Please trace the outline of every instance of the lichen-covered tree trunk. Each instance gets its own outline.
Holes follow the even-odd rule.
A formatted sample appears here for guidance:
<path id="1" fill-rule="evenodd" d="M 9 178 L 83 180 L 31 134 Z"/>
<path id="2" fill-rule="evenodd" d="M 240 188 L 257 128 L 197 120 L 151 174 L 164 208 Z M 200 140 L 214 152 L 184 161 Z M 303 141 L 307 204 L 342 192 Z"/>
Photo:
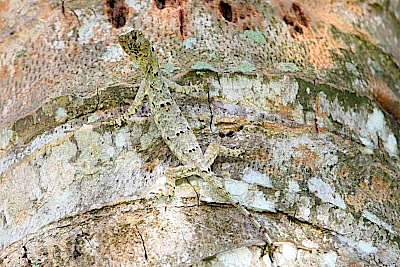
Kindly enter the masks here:
<path id="1" fill-rule="evenodd" d="M 354 1 L 274 1 L 214 0 L 207 1 L 49 0 L 24 1 L 2 0 L 0 7 L 0 266 L 348 266 L 400 266 L 399 122 L 400 118 L 400 1 Z M 165 188 L 165 169 L 181 165 L 162 140 L 146 102 L 126 126 L 113 128 L 104 123 L 122 115 L 134 98 L 142 77 L 137 65 L 129 60 L 117 43 L 117 35 L 132 29 L 141 30 L 154 44 L 164 76 L 180 84 L 197 89 L 189 94 L 173 92 L 173 96 L 191 125 L 203 150 L 212 142 L 245 150 L 243 158 L 219 157 L 211 167 L 226 187 L 266 228 L 273 240 L 272 249 L 266 248 L 263 236 L 248 219 L 221 198 L 199 177 L 177 180 L 174 196 L 166 197 L 154 193 Z"/>

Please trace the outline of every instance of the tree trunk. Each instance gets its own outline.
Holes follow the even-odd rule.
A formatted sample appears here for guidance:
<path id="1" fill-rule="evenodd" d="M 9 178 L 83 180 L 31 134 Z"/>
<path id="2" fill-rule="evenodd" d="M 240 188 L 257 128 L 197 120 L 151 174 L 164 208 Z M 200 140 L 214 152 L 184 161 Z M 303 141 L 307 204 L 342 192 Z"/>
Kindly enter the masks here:
<path id="1" fill-rule="evenodd" d="M 400 118 L 400 55 L 399 51 L 400 1 L 203 1 L 171 1 L 75 0 L 12 1 L 0 1 L 0 124 L 0 266 L 350 266 L 400 266 L 399 122 Z M 152 42 L 159 59 L 164 76 L 182 85 L 196 89 L 188 94 L 173 92 L 173 96 L 192 127 L 203 150 L 212 142 L 244 150 L 243 158 L 219 156 L 211 167 L 230 193 L 242 203 L 263 225 L 273 240 L 272 249 L 267 248 L 263 235 L 250 221 L 196 176 L 177 181 L 173 197 L 156 194 L 165 188 L 165 170 L 181 164 L 163 141 L 153 121 L 149 106 L 145 103 L 127 125 L 113 128 L 104 123 L 122 115 L 134 98 L 143 77 L 139 70 L 118 45 L 116 36 L 131 29 L 141 30 Z"/>

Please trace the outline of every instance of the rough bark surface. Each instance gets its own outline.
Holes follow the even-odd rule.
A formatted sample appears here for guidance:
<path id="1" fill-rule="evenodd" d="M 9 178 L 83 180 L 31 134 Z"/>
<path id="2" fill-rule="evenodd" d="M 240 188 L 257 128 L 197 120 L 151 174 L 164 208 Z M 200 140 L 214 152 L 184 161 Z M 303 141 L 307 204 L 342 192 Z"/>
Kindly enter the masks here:
<path id="1" fill-rule="evenodd" d="M 119 0 L 92 1 L 54 0 L 32 1 L 2 0 L 0 4 L 0 204 L 0 266 L 271 266 L 269 253 L 277 266 L 400 266 L 399 122 L 400 118 L 400 1 L 215 1 L 149 1 Z M 178 93 L 173 94 L 204 149 L 211 142 L 244 149 L 244 159 L 218 157 L 211 169 L 222 178 L 227 190 L 240 200 L 268 230 L 274 242 L 273 251 L 266 251 L 263 237 L 246 218 L 216 195 L 204 182 L 196 177 L 178 181 L 174 196 L 170 198 L 149 194 L 165 186 L 165 169 L 180 164 L 162 141 L 146 104 L 126 126 L 113 128 L 102 123 L 123 114 L 136 94 L 142 74 L 123 52 L 116 40 L 119 33 L 138 28 L 152 41 L 159 56 L 164 75 L 181 84 L 196 87 L 196 91 L 187 95 Z"/>

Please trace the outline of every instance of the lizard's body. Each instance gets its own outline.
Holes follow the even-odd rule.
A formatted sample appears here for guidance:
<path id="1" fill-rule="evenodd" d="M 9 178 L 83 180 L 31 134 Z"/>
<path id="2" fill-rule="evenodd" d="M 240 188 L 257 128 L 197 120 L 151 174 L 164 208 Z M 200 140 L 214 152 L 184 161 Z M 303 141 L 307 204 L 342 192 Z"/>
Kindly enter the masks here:
<path id="1" fill-rule="evenodd" d="M 140 101 L 135 100 L 139 106 L 145 96 L 147 96 L 156 125 L 161 133 L 162 137 L 172 152 L 183 164 L 193 166 L 199 166 L 202 162 L 203 154 L 195 136 L 191 130 L 186 118 L 182 114 L 178 106 L 172 97 L 170 91 L 167 86 L 163 81 L 160 74 L 157 56 L 152 50 L 150 42 L 138 31 L 134 35 L 130 34 L 120 36 L 119 40 L 121 45 L 125 52 L 138 62 L 145 76 L 145 79 L 139 90 L 137 97 L 141 98 Z M 135 42 L 140 43 L 135 53 L 129 45 Z M 123 121 L 135 111 L 131 108 L 122 119 Z M 137 40 L 131 40 L 135 36 Z M 137 110 L 137 107 L 132 108 Z"/>
<path id="2" fill-rule="evenodd" d="M 119 37 L 119 42 L 125 52 L 139 64 L 145 78 L 129 110 L 120 118 L 116 120 L 115 124 L 119 124 L 128 119 L 130 115 L 134 114 L 139 107 L 146 96 L 150 105 L 156 126 L 161 133 L 163 139 L 173 153 L 180 161 L 185 166 L 180 166 L 175 168 L 171 168 L 166 176 L 174 176 L 174 180 L 192 175 L 197 175 L 204 180 L 216 191 L 245 215 L 250 218 L 259 229 L 264 230 L 260 223 L 255 219 L 249 211 L 245 208 L 228 192 L 225 189 L 214 173 L 210 169 L 210 167 L 216 157 L 220 154 L 227 154 L 237 156 L 242 152 L 231 149 L 215 144 L 210 144 L 204 155 L 193 132 L 190 127 L 188 122 L 181 112 L 178 106 L 172 97 L 168 86 L 163 80 L 160 73 L 157 56 L 154 51 L 150 43 L 140 31 L 132 31 Z M 263 231 L 270 246 L 271 240 L 265 230 Z"/>

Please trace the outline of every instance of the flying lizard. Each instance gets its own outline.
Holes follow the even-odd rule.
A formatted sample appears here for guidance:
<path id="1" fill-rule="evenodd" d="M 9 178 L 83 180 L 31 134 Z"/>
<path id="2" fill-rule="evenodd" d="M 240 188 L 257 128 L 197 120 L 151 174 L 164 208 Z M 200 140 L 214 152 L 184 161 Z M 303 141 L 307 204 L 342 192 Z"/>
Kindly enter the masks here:
<path id="1" fill-rule="evenodd" d="M 201 178 L 210 185 L 212 189 L 234 206 L 243 214 L 252 221 L 255 226 L 264 234 L 268 246 L 271 246 L 271 239 L 267 232 L 259 221 L 225 189 L 222 183 L 216 175 L 212 172 L 210 167 L 218 155 L 223 154 L 238 157 L 243 151 L 239 149 L 231 149 L 215 143 L 211 143 L 203 154 L 196 137 L 191 129 L 187 120 L 182 114 L 180 109 L 170 93 L 170 84 L 161 75 L 157 56 L 149 40 L 139 31 L 134 30 L 119 37 L 119 42 L 124 51 L 139 65 L 142 72 L 143 72 L 144 78 L 132 104 L 124 115 L 114 121 L 114 124 L 120 125 L 130 118 L 140 107 L 146 97 L 150 107 L 154 121 L 163 139 L 171 151 L 179 160 L 184 165 L 166 170 L 166 175 L 172 185 L 174 185 L 175 180 L 195 175 Z"/>

